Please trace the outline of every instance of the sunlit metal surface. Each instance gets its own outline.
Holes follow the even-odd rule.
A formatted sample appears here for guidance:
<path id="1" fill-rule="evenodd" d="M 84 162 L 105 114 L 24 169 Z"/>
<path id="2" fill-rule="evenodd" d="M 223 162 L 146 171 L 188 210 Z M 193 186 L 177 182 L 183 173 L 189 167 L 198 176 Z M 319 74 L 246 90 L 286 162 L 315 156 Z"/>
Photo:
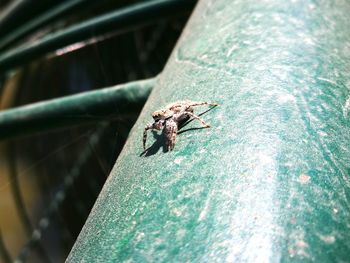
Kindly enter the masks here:
<path id="1" fill-rule="evenodd" d="M 90 261 L 113 262 L 122 261 L 201 262 L 349 262 L 350 240 L 350 207 L 349 203 L 350 183 L 350 122 L 348 114 L 350 88 L 350 1 L 309 1 L 201 0 L 196 8 L 130 135 L 128 140 L 101 193 L 69 257 L 68 262 Z M 206 113 L 205 118 L 212 127 L 203 129 L 192 121 L 180 135 L 173 151 L 167 153 L 162 134 L 155 131 L 148 150 L 142 155 L 141 136 L 152 112 L 170 103 L 182 99 L 217 102 L 220 106 Z"/>

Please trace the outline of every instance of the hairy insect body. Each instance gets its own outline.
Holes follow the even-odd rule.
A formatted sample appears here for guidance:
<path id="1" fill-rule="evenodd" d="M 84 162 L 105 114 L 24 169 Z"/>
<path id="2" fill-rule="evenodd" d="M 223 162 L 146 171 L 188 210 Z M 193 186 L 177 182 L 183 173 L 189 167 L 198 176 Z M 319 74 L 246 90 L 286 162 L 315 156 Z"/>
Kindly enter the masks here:
<path id="1" fill-rule="evenodd" d="M 187 101 L 180 101 L 170 104 L 164 109 L 159 110 L 155 111 L 152 115 L 154 122 L 147 125 L 144 130 L 143 139 L 143 148 L 146 149 L 147 131 L 148 129 L 161 130 L 163 127 L 165 132 L 167 149 L 169 150 L 173 150 L 175 143 L 179 124 L 190 118 L 194 118 L 201 122 L 204 127 L 208 128 L 211 126 L 206 123 L 198 116 L 194 114 L 193 107 L 202 105 L 217 106 L 218 104 L 214 103 L 202 102 L 198 102 L 186 100 Z"/>

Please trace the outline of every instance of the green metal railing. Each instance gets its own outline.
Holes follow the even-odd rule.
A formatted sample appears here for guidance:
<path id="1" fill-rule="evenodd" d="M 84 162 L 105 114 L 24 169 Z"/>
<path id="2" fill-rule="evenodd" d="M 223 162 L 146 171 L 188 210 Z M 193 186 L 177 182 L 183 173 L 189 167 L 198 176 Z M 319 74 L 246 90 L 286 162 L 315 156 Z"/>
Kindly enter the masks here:
<path id="1" fill-rule="evenodd" d="M 140 115 L 85 225 L 66 262 L 103 262 L 136 261 L 181 262 L 185 261 L 274 262 L 335 262 L 348 261 L 350 248 L 349 207 L 350 134 L 349 129 L 350 38 L 347 31 L 350 26 L 350 4 L 340 1 L 330 3 L 326 1 L 277 1 L 263 2 L 239 0 L 201 0 Z M 0 135 L 4 137 L 49 128 L 74 124 L 74 118 L 85 121 L 92 115 L 99 119 L 114 112 L 125 113 L 133 105 L 141 105 L 155 83 L 155 78 L 113 88 L 45 102 L 0 113 L 0 127 L 6 128 Z M 98 34 L 137 25 L 153 18 L 153 11 L 158 8 L 163 16 L 169 15 L 176 6 L 181 9 L 188 1 L 152 1 L 98 18 L 50 36 L 34 45 L 0 55 L 0 70 L 4 71 L 27 62 L 33 58 L 62 46 L 89 38 L 92 28 Z M 151 113 L 172 102 L 185 99 L 214 102 L 221 105 L 201 116 L 211 125 L 211 129 L 202 129 L 193 120 L 178 133 L 175 149 L 167 153 L 163 134 L 154 132 L 146 152 L 142 148 L 142 135 L 145 125 L 151 121 Z"/>
<path id="2" fill-rule="evenodd" d="M 60 210 L 66 197 L 71 195 L 83 174 L 85 180 L 93 181 L 83 171 L 89 162 L 94 163 L 97 154 L 95 145 L 110 136 L 112 123 L 116 120 L 126 121 L 134 118 L 141 109 L 155 83 L 156 77 L 145 80 L 135 81 L 113 87 L 50 100 L 1 111 L 0 116 L 0 139 L 2 143 L 1 153 L 6 153 L 9 157 L 3 156 L 12 168 L 8 184 L 1 185 L 0 192 L 9 186 L 16 210 L 19 216 L 19 220 L 25 228 L 28 240 L 16 256 L 10 253 L 7 247 L 7 243 L 0 228 L 0 260 L 7 262 L 24 262 L 34 255 L 44 262 L 50 262 L 53 256 L 48 253 L 48 247 L 42 240 L 50 225 L 55 223 L 55 218 L 60 216 Z M 40 26 L 72 11 L 84 1 L 66 1 L 46 11 L 28 22 L 15 28 L 8 34 L 1 36 L 0 41 L 0 73 L 3 81 L 7 78 L 6 74 L 9 70 L 22 66 L 47 53 L 74 43 L 101 36 L 107 33 L 122 33 L 133 30 L 137 27 L 172 16 L 180 12 L 188 12 L 193 6 L 196 1 L 188 0 L 157 0 L 135 5 L 109 13 L 73 26 L 43 38 L 34 43 L 17 48 L 8 50 L 10 44 L 19 40 Z M 62 184 L 55 186 L 60 190 L 48 201 L 49 205 L 40 215 L 39 222 L 29 222 L 30 218 L 20 184 L 23 175 L 21 171 L 16 170 L 16 163 L 23 152 L 15 150 L 16 140 L 22 142 L 26 140 L 16 137 L 31 135 L 34 141 L 37 133 L 43 133 L 44 137 L 47 130 L 67 128 L 87 123 L 99 123 L 106 122 L 102 126 L 103 134 L 98 127 L 97 131 L 89 130 L 80 137 L 88 139 L 86 147 L 82 149 L 73 168 L 63 167 L 61 173 L 68 169 L 72 170 L 64 178 Z M 122 139 L 128 131 L 127 124 L 118 135 L 118 143 L 122 143 Z M 149 52 L 153 47 L 148 47 L 145 51 Z M 113 151 L 121 147 L 114 145 Z M 54 153 L 48 153 L 44 160 Z M 82 203 L 76 206 L 81 207 Z M 82 200 L 74 200 L 78 202 Z"/>
<path id="3" fill-rule="evenodd" d="M 66 262 L 143 262 L 148 261 L 173 262 L 341 262 L 349 260 L 350 242 L 349 215 L 350 125 L 349 121 L 350 45 L 350 4 L 343 1 L 291 1 L 201 0 L 195 10 L 129 137 L 69 257 Z M 211 129 L 196 129 L 202 126 L 194 121 L 177 138 L 175 149 L 167 153 L 161 136 L 155 132 L 148 151 L 143 156 L 141 139 L 144 127 L 151 119 L 150 114 L 172 102 L 183 99 L 216 102 L 221 105 L 202 116 L 211 125 Z"/>
<path id="4" fill-rule="evenodd" d="M 139 112 L 145 102 L 155 83 L 155 78 L 132 82 L 126 84 L 94 91 L 80 93 L 75 95 L 59 98 L 15 108 L 0 112 L 0 139 L 12 137 L 20 135 L 28 135 L 34 132 L 44 132 L 49 129 L 69 127 L 108 119 L 121 118 L 125 115 Z"/>

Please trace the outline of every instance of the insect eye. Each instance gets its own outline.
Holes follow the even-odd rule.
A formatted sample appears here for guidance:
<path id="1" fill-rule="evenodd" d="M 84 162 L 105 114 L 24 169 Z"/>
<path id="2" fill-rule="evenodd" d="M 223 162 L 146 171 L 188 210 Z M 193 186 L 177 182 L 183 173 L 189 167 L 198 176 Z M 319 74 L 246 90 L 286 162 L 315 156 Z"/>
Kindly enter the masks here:
<path id="1" fill-rule="evenodd" d="M 153 114 L 152 117 L 156 120 L 160 118 L 161 117 L 161 113 L 157 112 Z"/>
<path id="2" fill-rule="evenodd" d="M 165 110 L 158 110 L 160 111 L 155 111 L 152 115 L 153 119 L 156 121 L 168 118 L 169 112 Z"/>

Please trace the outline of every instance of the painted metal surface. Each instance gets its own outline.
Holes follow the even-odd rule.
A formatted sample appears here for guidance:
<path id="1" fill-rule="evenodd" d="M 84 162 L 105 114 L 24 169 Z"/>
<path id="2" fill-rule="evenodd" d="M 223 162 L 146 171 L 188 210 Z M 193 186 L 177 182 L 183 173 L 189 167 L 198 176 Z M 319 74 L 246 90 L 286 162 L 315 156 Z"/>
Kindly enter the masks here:
<path id="1" fill-rule="evenodd" d="M 156 77 L 151 79 L 136 81 L 98 90 L 81 93 L 31 104 L 3 111 L 0 111 L 0 139 L 23 135 L 28 135 L 35 132 L 43 132 L 48 130 L 84 124 L 109 119 L 118 118 L 139 112 L 147 99 L 156 81 Z"/>
<path id="2" fill-rule="evenodd" d="M 350 207 L 349 203 L 350 187 L 349 169 L 350 165 L 349 95 L 350 81 L 350 3 L 346 1 L 307 0 L 303 1 L 201 0 L 196 8 L 159 81 L 146 104 L 69 257 L 66 262 L 300 262 L 349 262 L 350 238 Z M 194 121 L 183 128 L 173 152 L 164 152 L 161 133 L 154 133 L 154 143 L 146 153 L 142 154 L 142 132 L 153 111 L 179 99 L 217 102 L 221 105 L 201 116 L 213 126 L 209 129 L 194 129 L 201 126 Z"/>

